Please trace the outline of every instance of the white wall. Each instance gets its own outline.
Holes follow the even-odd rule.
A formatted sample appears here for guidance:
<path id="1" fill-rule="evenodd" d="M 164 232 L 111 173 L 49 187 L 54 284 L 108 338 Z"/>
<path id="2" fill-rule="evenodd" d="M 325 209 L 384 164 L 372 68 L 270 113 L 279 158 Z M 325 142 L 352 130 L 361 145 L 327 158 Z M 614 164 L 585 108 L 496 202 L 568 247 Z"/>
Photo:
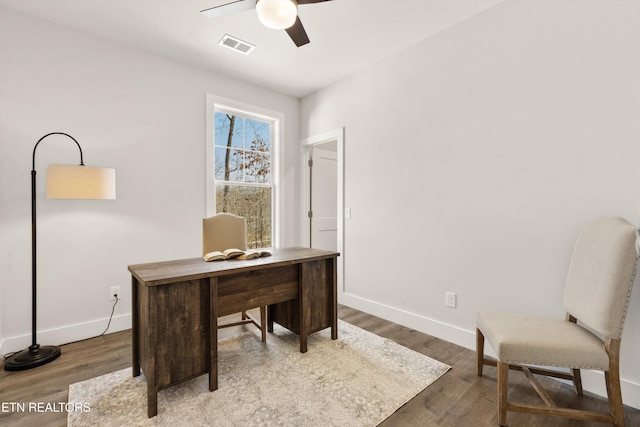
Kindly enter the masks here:
<path id="1" fill-rule="evenodd" d="M 637 166 L 640 135 L 640 2 L 508 1 L 353 76 L 302 99 L 301 134 L 303 138 L 345 126 L 346 206 L 353 214 L 345 223 L 345 294 L 339 299 L 344 303 L 473 348 L 476 312 L 487 309 L 526 311 L 563 317 L 562 292 L 573 243 L 582 222 L 600 215 L 623 216 L 637 224 L 639 176 Z M 640 407 L 640 291 L 636 285 L 621 348 L 624 403 Z M 586 374 L 587 388 L 604 393 L 599 376 Z M 445 308 L 445 291 L 458 293 L 458 309 Z"/>
<path id="2" fill-rule="evenodd" d="M 284 194 L 286 199 L 284 245 L 293 245 L 297 228 L 293 205 L 299 132 L 299 100 L 255 86 L 193 68 L 0 7 L 0 280 L 1 284 L 0 323 L 5 341 L 1 352 L 16 351 L 30 344 L 31 316 L 30 172 L 32 149 L 39 138 L 52 131 L 68 132 L 82 144 L 86 165 L 115 167 L 117 179 L 117 201 L 90 200 L 74 201 L 44 198 L 44 176 L 49 163 L 78 163 L 78 150 L 70 139 L 50 137 L 37 148 L 36 165 L 38 172 L 38 268 L 39 280 L 38 327 L 40 344 L 58 344 L 95 335 L 105 329 L 112 303 L 108 300 L 110 286 L 121 285 L 123 294 L 111 331 L 130 327 L 130 276 L 126 268 L 129 264 L 200 256 L 202 218 L 205 214 L 205 95 L 211 93 L 284 113 L 287 127 L 285 131 Z"/>

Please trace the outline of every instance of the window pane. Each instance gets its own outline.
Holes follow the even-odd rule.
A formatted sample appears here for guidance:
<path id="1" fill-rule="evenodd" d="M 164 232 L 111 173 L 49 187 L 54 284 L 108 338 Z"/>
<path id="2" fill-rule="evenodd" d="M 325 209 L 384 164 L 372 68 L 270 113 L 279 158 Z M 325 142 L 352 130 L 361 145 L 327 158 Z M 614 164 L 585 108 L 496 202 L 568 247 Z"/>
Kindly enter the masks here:
<path id="1" fill-rule="evenodd" d="M 215 147 L 215 151 L 214 155 L 215 159 L 215 179 L 220 180 L 236 182 L 243 182 L 243 166 L 242 151 L 240 150 Z"/>
<path id="2" fill-rule="evenodd" d="M 265 152 L 269 152 L 271 145 L 271 128 L 269 123 L 251 119 L 245 119 L 245 148 L 247 149 Z"/>
<path id="3" fill-rule="evenodd" d="M 236 185 L 216 185 L 216 205 L 217 213 L 225 212 L 244 217 L 246 220 L 247 234 L 247 242 L 248 248 L 259 248 L 271 246 L 271 188 L 259 187 L 251 187 Z"/>
<path id="4" fill-rule="evenodd" d="M 215 112 L 215 139 L 214 143 L 215 149 L 214 155 L 215 159 L 215 179 L 219 181 L 260 183 L 265 184 L 271 184 L 271 123 L 220 112 Z M 231 141 L 231 146 L 226 145 Z"/>
<path id="5" fill-rule="evenodd" d="M 240 149 L 244 148 L 244 118 L 239 116 L 219 112 L 215 112 L 214 117 L 215 137 L 214 146 L 228 147 L 230 142 L 231 142 L 231 147 L 240 148 Z M 230 136 L 231 137 L 231 141 L 229 141 Z"/>

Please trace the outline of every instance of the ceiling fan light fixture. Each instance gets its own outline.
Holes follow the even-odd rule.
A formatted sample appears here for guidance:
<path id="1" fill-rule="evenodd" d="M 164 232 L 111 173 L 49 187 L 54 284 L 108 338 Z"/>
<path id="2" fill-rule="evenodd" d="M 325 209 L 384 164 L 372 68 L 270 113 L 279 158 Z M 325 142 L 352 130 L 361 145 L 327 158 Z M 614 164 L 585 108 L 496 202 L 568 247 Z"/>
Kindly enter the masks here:
<path id="1" fill-rule="evenodd" d="M 273 29 L 286 29 L 290 27 L 295 23 L 297 16 L 297 3 L 293 0 L 259 0 L 256 5 L 256 9 L 258 17 L 261 23 L 267 27 Z"/>

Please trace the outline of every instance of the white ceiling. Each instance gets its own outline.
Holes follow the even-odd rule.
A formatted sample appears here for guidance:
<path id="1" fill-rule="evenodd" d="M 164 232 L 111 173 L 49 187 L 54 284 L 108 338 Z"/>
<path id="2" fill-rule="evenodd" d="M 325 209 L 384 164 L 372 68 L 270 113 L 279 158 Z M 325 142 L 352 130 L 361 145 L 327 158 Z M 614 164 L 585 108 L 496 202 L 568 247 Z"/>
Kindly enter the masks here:
<path id="1" fill-rule="evenodd" d="M 173 59 L 244 80 L 293 96 L 302 97 L 411 46 L 503 1 L 499 0 L 334 0 L 322 3 L 299 6 L 299 15 L 311 40 L 310 44 L 297 48 L 284 31 L 270 30 L 260 24 L 254 10 L 211 19 L 202 16 L 198 11 L 227 3 L 232 0 L 0 0 L 0 5 L 64 25 L 141 48 Z M 246 56 L 216 44 L 225 33 L 258 46 L 250 55 Z"/>

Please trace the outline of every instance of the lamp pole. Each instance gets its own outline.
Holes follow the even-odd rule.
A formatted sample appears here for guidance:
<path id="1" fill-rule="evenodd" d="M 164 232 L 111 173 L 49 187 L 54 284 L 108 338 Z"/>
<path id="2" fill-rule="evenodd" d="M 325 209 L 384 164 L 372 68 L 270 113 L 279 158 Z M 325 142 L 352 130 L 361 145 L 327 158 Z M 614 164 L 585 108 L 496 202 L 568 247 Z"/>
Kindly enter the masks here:
<path id="1" fill-rule="evenodd" d="M 56 346 L 41 346 L 36 342 L 37 330 L 37 276 L 36 225 L 36 181 L 35 158 L 36 150 L 41 141 L 52 135 L 63 135 L 72 139 L 77 145 L 80 152 L 80 165 L 84 167 L 82 151 L 79 142 L 66 133 L 58 132 L 53 132 L 44 136 L 38 140 L 33 149 L 31 177 L 31 212 L 32 234 L 32 344 L 28 349 L 20 351 L 6 359 L 5 364 L 5 369 L 9 371 L 14 371 L 30 369 L 46 364 L 54 360 L 60 356 L 61 352 L 60 348 Z"/>

